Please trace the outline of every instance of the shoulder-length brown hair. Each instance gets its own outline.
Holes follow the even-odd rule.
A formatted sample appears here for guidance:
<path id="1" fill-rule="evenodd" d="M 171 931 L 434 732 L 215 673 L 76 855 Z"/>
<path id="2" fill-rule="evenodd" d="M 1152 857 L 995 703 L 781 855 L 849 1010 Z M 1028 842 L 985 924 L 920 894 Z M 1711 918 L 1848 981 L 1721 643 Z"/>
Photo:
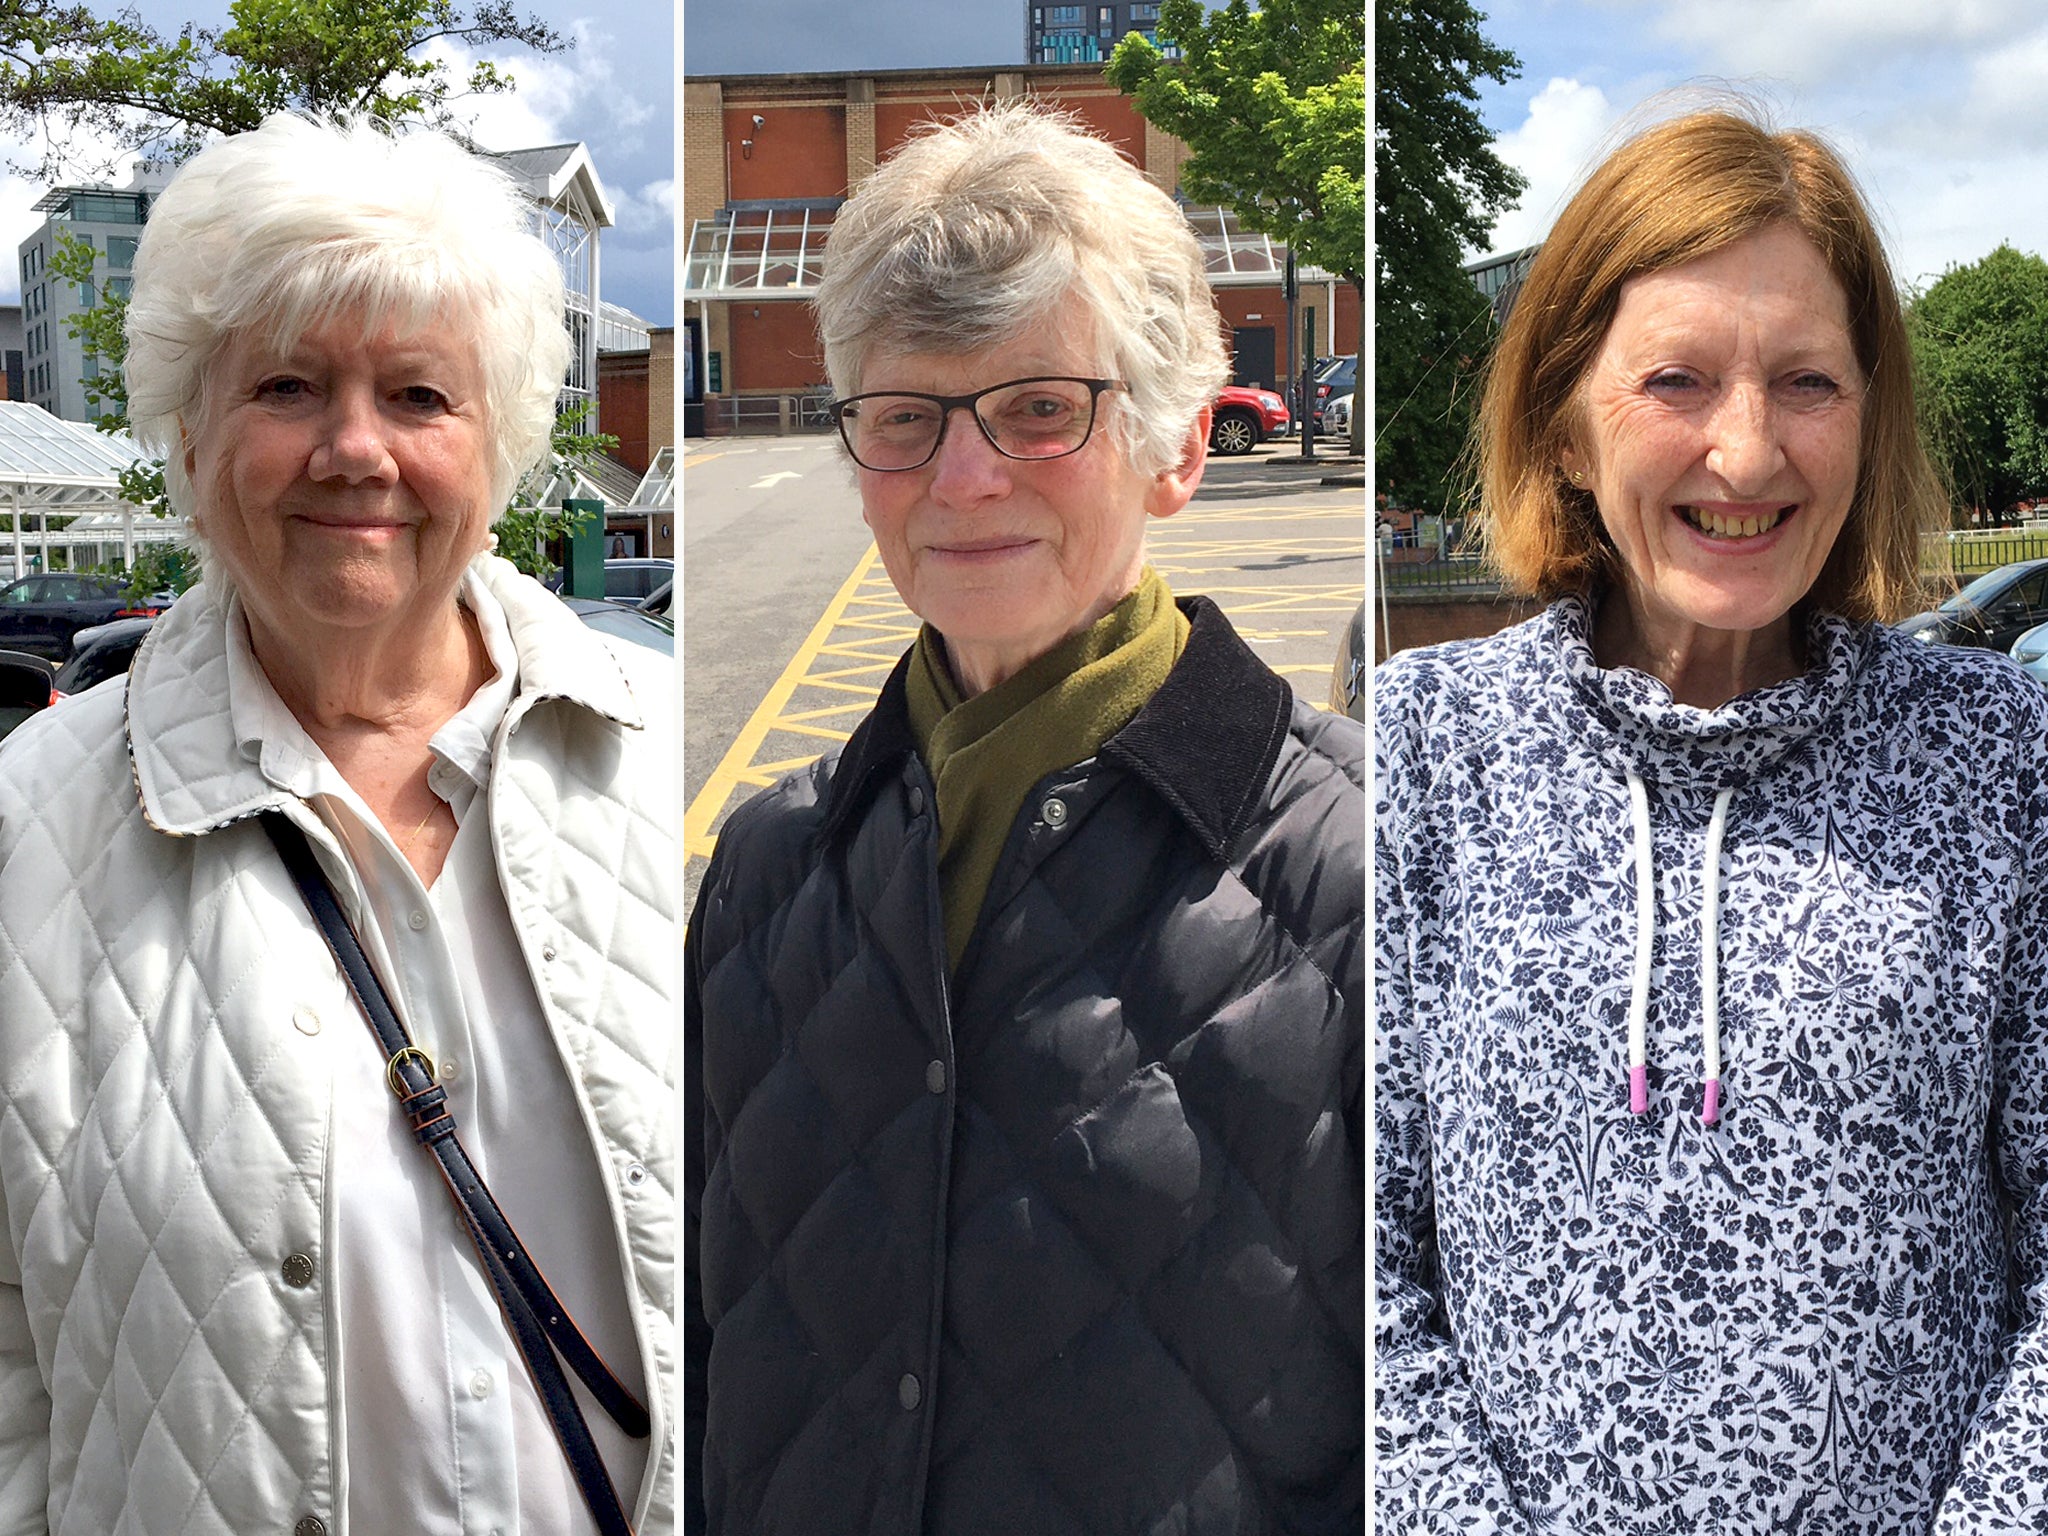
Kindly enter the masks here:
<path id="1" fill-rule="evenodd" d="M 1621 571 L 1590 494 L 1565 480 L 1560 456 L 1573 442 L 1580 382 L 1602 344 L 1627 279 L 1705 257 L 1776 222 L 1789 222 L 1808 236 L 1845 294 L 1855 352 L 1866 379 L 1857 488 L 1846 521 L 1807 600 L 1853 619 L 1888 621 L 1920 608 L 1920 535 L 1947 522 L 1946 496 L 1920 441 L 1915 412 L 1910 349 L 1901 304 L 1877 233 L 1849 172 L 1829 146 L 1808 131 L 1773 132 L 1730 111 L 1711 109 L 1660 123 L 1622 144 L 1595 170 L 1568 204 L 1527 272 L 1489 366 L 1478 415 L 1477 446 L 1483 523 L 1489 554 L 1509 584 L 1547 599 L 1613 582 Z"/>

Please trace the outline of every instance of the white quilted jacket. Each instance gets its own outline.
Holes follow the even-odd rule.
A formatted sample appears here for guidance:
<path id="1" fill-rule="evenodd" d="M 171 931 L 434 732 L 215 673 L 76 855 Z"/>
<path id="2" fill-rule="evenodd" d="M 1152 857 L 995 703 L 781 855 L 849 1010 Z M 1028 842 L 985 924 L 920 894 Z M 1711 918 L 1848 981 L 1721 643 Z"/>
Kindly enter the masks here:
<path id="1" fill-rule="evenodd" d="M 157 624 L 130 677 L 33 718 L 0 755 L 0 1534 L 337 1533 L 346 1525 L 334 1321 L 325 1286 L 334 1225 L 331 1087 L 314 1042 L 293 1025 L 301 1010 L 360 1026 L 337 970 L 253 815 L 281 804 L 310 835 L 347 906 L 357 886 L 317 817 L 272 789 L 236 745 L 226 706 L 223 606 L 202 586 Z M 671 663 L 655 654 L 617 655 L 539 587 L 488 556 L 479 571 L 503 604 L 520 659 L 520 687 L 497 742 L 488 802 L 498 867 L 533 980 L 596 1138 L 635 1312 L 657 1446 L 639 1490 L 622 1489 L 642 1536 L 671 1528 L 674 1202 L 671 974 L 674 968 Z"/>

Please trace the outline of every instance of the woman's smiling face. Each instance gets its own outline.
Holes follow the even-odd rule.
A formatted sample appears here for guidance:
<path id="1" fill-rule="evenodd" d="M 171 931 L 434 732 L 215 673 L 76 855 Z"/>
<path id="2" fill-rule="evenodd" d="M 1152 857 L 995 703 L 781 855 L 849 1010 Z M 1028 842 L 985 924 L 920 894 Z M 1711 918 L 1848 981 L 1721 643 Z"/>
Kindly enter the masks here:
<path id="1" fill-rule="evenodd" d="M 1628 616 L 1649 650 L 1685 650 L 1698 630 L 1754 634 L 1787 625 L 1790 610 L 1815 583 L 1845 520 L 1857 486 L 1864 379 L 1855 352 L 1844 293 L 1812 243 L 1794 225 L 1774 224 L 1696 261 L 1635 277 L 1623 286 L 1613 320 L 1578 389 L 1574 446 L 1564 454 L 1564 470 L 1593 495 L 1603 525 L 1621 557 Z"/>

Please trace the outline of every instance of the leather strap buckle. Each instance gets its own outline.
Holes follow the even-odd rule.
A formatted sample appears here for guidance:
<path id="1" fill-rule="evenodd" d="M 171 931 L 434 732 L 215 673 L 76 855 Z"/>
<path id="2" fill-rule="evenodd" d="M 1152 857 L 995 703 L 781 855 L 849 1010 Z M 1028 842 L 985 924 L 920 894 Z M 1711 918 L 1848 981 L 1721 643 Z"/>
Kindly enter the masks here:
<path id="1" fill-rule="evenodd" d="M 417 1061 L 430 1083 L 434 1080 L 436 1071 L 434 1062 L 429 1055 L 415 1046 L 407 1045 L 391 1056 L 387 1063 L 386 1076 L 387 1084 L 395 1096 L 402 1101 L 410 1096 L 399 1074 L 400 1065 L 409 1057 Z"/>

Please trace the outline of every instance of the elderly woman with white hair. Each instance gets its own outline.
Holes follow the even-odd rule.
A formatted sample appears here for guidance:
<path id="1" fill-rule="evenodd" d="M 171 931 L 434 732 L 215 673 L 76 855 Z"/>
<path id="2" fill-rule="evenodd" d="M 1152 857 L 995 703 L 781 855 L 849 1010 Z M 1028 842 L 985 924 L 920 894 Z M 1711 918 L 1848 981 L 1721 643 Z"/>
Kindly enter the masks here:
<path id="1" fill-rule="evenodd" d="M 723 830 L 690 927 L 685 962 L 686 1459 L 695 1459 L 685 1522 L 716 1532 L 1239 1533 L 1362 1529 L 1362 729 L 1298 701 L 1205 599 L 1175 600 L 1144 558 L 1146 524 L 1184 509 L 1202 477 L 1209 403 L 1227 375 L 1200 251 L 1175 205 L 1103 142 L 1029 107 L 999 107 L 920 134 L 860 188 L 836 218 L 817 309 L 842 434 L 884 565 L 923 628 L 847 745 L 740 809 Z"/>
<path id="2" fill-rule="evenodd" d="M 614 649 L 491 551 L 491 521 L 546 444 L 568 357 L 560 276 L 511 180 L 442 137 L 281 116 L 200 152 L 156 199 L 137 254 L 127 370 L 133 419 L 202 548 L 205 579 L 156 624 L 128 677 L 57 706 L 7 740 L 0 775 L 0 1529 L 60 1532 L 653 1531 L 674 1518 L 665 1390 L 673 1370 L 671 696 L 664 658 Z"/>

